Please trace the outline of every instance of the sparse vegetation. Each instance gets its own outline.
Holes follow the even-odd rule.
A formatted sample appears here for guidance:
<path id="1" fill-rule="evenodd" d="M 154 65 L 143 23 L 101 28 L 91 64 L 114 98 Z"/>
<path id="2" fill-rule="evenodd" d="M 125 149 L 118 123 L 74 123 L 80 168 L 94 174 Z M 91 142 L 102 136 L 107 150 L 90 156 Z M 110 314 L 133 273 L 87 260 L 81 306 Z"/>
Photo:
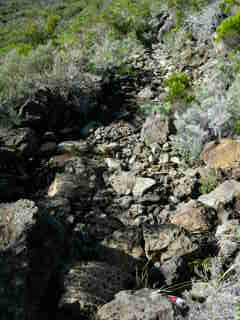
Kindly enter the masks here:
<path id="1" fill-rule="evenodd" d="M 181 27 L 180 26 L 184 20 L 185 16 L 186 16 L 187 12 L 191 11 L 195 11 L 201 9 L 203 5 L 207 3 L 208 0 L 197 0 L 199 1 L 193 0 L 186 0 L 188 1 L 180 0 L 167 0 L 167 4 L 170 9 L 175 12 L 176 17 L 177 21 L 177 27 Z"/>
<path id="2" fill-rule="evenodd" d="M 214 190 L 217 186 L 218 184 L 218 180 L 217 173 L 213 170 L 206 176 L 202 176 L 200 180 L 200 190 L 201 194 L 205 194 L 209 193 Z"/>
<path id="3" fill-rule="evenodd" d="M 167 102 L 163 104 L 157 103 L 144 103 L 144 104 L 140 106 L 141 110 L 145 115 L 149 115 L 153 113 L 159 113 L 166 116 L 170 114 L 172 109 L 171 107 L 171 103 L 169 102 Z"/>
<path id="4" fill-rule="evenodd" d="M 145 44 L 143 34 L 149 28 L 148 21 L 159 11 L 162 6 L 174 8 L 178 10 L 199 8 L 204 1 L 187 0 L 187 2 L 180 0 L 169 0 L 161 4 L 154 0 L 142 0 L 138 1 L 120 0 L 108 2 L 101 0 L 94 0 L 90 2 L 83 0 L 64 0 L 60 3 L 56 0 L 46 3 L 39 1 L 32 2 L 28 0 L 20 1 L 10 1 L 0 9 L 0 16 L 4 17 L 0 33 L 1 40 L 0 47 L 1 60 L 0 75 L 8 75 L 8 80 L 12 75 L 9 60 L 15 55 L 15 62 L 22 64 L 13 78 L 13 83 L 18 79 L 18 86 L 25 87 L 26 82 L 36 83 L 26 79 L 26 73 L 23 69 L 28 64 L 27 59 L 32 60 L 34 56 L 39 54 L 34 50 L 43 50 L 43 46 L 51 47 L 52 57 L 62 55 L 62 51 L 71 50 L 79 51 L 78 55 L 84 57 L 84 63 L 90 72 L 101 73 L 109 67 L 117 67 L 124 75 L 132 72 L 131 66 L 128 66 L 126 62 L 129 55 L 142 50 Z M 172 76 L 166 83 L 169 90 L 169 100 L 183 98 L 190 85 L 190 80 L 187 75 L 179 73 Z M 0 81 L 4 87 L 0 99 L 1 104 L 7 97 L 11 97 L 6 80 Z M 35 71 L 30 72 L 39 80 L 44 78 L 45 68 L 43 68 L 40 75 L 36 75 Z M 13 90 L 15 98 L 21 90 Z M 13 49 L 14 53 L 10 53 L 10 58 L 4 56 Z M 23 58 L 17 57 L 17 55 L 25 57 Z M 192 99 L 188 95 L 186 99 Z"/>
<path id="5" fill-rule="evenodd" d="M 182 158 L 188 163 L 192 163 L 198 160 L 204 144 L 204 141 L 206 141 L 206 132 L 201 126 L 200 114 L 198 112 L 195 108 L 190 108 L 182 114 L 176 114 L 175 126 L 177 131 L 176 135 L 172 136 L 172 143 L 173 147 Z"/>
<path id="6" fill-rule="evenodd" d="M 109 297 L 100 299 L 105 305 L 119 290 L 150 288 L 160 295 L 181 295 L 183 306 L 186 298 L 188 309 L 178 314 L 177 300 L 172 296 L 168 305 L 169 312 L 187 320 L 240 320 L 239 249 L 240 236 L 238 199 L 234 195 L 239 186 L 239 173 L 234 160 L 234 168 L 213 170 L 201 167 L 200 154 L 205 149 L 204 161 L 212 160 L 212 153 L 224 146 L 222 138 L 238 139 L 240 135 L 240 57 L 239 44 L 236 40 L 240 39 L 240 11 L 235 12 L 240 0 L 225 0 L 222 9 L 218 6 L 222 0 L 34 0 L 0 0 L 0 124 L 2 128 L 1 153 L 2 186 L 7 190 L 6 201 L 13 201 L 11 191 L 15 197 L 36 199 L 36 211 L 29 225 L 39 220 L 43 235 L 38 241 L 27 224 L 26 232 L 33 235 L 25 237 L 11 240 L 11 260 L 15 253 L 22 259 L 38 259 L 37 254 L 44 258 L 43 250 L 49 250 L 53 264 L 45 263 L 39 273 L 34 261 L 28 260 L 25 278 L 33 283 L 26 295 L 30 297 L 36 283 L 35 271 L 41 279 L 45 265 L 49 272 L 43 280 L 43 287 L 34 298 L 41 314 L 53 303 L 52 313 L 58 315 L 58 311 L 77 313 L 76 304 L 70 305 L 65 299 L 69 286 L 62 293 L 62 284 L 76 263 L 78 273 L 88 261 L 112 264 L 114 268 L 120 263 L 119 277 L 101 282 Z M 1 283 L 7 295 L 3 300 L 3 309 L 9 305 L 8 296 L 18 305 L 8 288 L 8 272 L 3 267 Z M 214 210 L 218 195 L 208 195 L 209 201 L 200 200 L 198 195 L 211 193 L 218 185 L 226 183 L 228 187 L 219 194 L 220 210 Z M 51 256 L 54 248 L 55 230 L 57 239 L 63 250 L 58 257 Z M 217 30 L 217 40 L 235 45 L 227 52 L 222 42 L 217 46 L 213 40 Z M 10 320 L 22 319 L 20 314 L 10 310 L 6 315 Z M 97 285 L 100 279 L 93 267 L 90 271 Z M 47 299 L 53 292 L 59 295 L 55 301 Z M 224 140 L 234 149 L 239 142 Z M 93 289 L 95 301 L 102 287 Z M 9 225 L 15 221 L 15 213 L 11 212 Z M 66 309 L 54 302 L 60 301 L 66 302 Z M 83 309 L 82 303 L 78 294 L 76 302 Z M 40 219 L 46 206 L 46 218 Z M 48 211 L 55 220 L 48 221 Z M 70 291 L 79 294 L 81 287 Z M 48 226 L 53 226 L 53 238 Z M 11 284 L 16 284 L 11 274 Z M 12 274 L 19 270 L 14 266 Z M 108 289 L 108 281 L 114 288 Z"/>
<path id="7" fill-rule="evenodd" d="M 205 297 L 203 302 L 201 303 L 195 299 L 188 293 L 186 293 L 186 297 L 190 308 L 188 319 L 198 319 L 202 320 L 209 319 L 237 319 L 238 311 L 238 305 L 239 301 L 238 290 L 239 285 L 238 276 L 235 272 L 233 267 L 231 267 L 225 272 L 220 277 L 218 273 L 214 276 L 214 269 L 218 269 L 221 262 L 217 259 L 213 259 L 211 269 L 211 280 L 205 281 L 204 282 L 205 287 L 204 290 Z M 192 283 L 194 290 L 201 290 L 199 286 L 197 281 Z"/>
<path id="8" fill-rule="evenodd" d="M 197 161 L 202 150 L 203 146 L 206 142 L 217 138 L 228 137 L 238 134 L 239 108 L 240 90 L 240 79 L 238 69 L 238 58 L 236 54 L 234 60 L 230 59 L 219 60 L 216 65 L 213 77 L 208 79 L 205 84 L 195 88 L 195 99 L 186 110 L 181 113 L 179 111 L 175 116 L 175 126 L 177 130 L 177 134 L 172 137 L 173 142 L 173 146 L 181 155 L 186 161 L 191 162 Z"/>
<path id="9" fill-rule="evenodd" d="M 190 271 L 194 273 L 196 275 L 201 279 L 207 281 L 209 280 L 209 276 L 211 271 L 211 258 L 207 257 L 208 258 L 200 259 L 196 259 L 189 263 L 190 269 Z"/>
<path id="10" fill-rule="evenodd" d="M 189 93 L 189 91 L 191 87 L 191 80 L 188 74 L 181 72 L 177 72 L 172 74 L 166 79 L 165 83 L 167 91 L 167 100 L 168 100 L 172 103 L 176 101 L 177 100 L 184 100 L 186 103 L 191 101 L 192 97 Z"/>

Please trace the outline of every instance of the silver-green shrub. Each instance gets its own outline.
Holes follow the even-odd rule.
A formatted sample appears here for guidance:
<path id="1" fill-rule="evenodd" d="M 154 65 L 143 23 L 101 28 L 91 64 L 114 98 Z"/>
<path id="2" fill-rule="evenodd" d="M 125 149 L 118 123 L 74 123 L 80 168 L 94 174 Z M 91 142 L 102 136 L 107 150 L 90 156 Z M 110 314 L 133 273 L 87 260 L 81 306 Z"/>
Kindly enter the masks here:
<path id="1" fill-rule="evenodd" d="M 122 65 L 126 64 L 129 59 L 130 55 L 134 55 L 140 52 L 143 48 L 140 42 L 133 36 L 128 36 L 123 39 L 113 39 L 110 34 L 109 34 L 104 37 L 100 43 L 96 43 L 91 47 L 90 53 L 89 64 L 91 71 L 98 74 L 104 72 L 108 68 L 115 67 L 119 67 Z"/>
<path id="2" fill-rule="evenodd" d="M 211 71 L 206 70 L 206 78 L 201 85 L 195 88 L 195 100 L 185 112 L 176 116 L 175 122 L 175 126 L 177 130 L 177 134 L 172 137 L 173 147 L 187 160 L 194 161 L 198 159 L 203 147 L 206 142 L 215 139 L 220 139 L 223 137 L 234 135 L 234 129 L 240 118 L 239 112 L 240 90 L 240 75 L 235 76 L 233 70 L 230 65 L 226 65 L 222 69 L 222 63 L 220 60 L 217 65 L 215 65 Z"/>
<path id="3" fill-rule="evenodd" d="M 11 101 L 18 101 L 24 98 L 27 94 L 31 93 L 34 88 L 38 86 L 38 85 L 51 69 L 53 65 L 54 59 L 54 52 L 51 44 L 39 46 L 36 50 L 30 52 L 29 55 L 25 56 L 20 55 L 16 50 L 12 50 L 4 59 L 0 67 L 0 104 L 7 104 Z"/>
<path id="4" fill-rule="evenodd" d="M 186 161 L 191 162 L 195 161 L 199 156 L 203 146 L 205 139 L 206 141 L 207 132 L 200 126 L 201 120 L 201 113 L 193 108 L 189 108 L 183 115 L 176 114 L 175 126 L 177 130 L 177 134 L 172 137 L 172 142 L 173 146 L 180 156 L 182 156 Z"/>

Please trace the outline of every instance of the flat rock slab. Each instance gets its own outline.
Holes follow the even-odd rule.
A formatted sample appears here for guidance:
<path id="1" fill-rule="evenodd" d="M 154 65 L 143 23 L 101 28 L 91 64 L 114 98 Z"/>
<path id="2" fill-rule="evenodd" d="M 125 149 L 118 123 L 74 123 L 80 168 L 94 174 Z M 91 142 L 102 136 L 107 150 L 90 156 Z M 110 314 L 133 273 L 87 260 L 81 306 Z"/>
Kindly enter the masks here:
<path id="1" fill-rule="evenodd" d="M 145 244 L 145 251 L 148 259 L 154 262 L 158 262 L 162 263 L 176 256 L 178 257 L 187 255 L 193 252 L 197 249 L 197 245 L 192 242 L 190 234 L 186 230 L 181 227 L 177 226 L 173 224 L 162 224 L 160 225 L 152 225 L 144 226 L 143 231 L 144 240 Z"/>
<path id="2" fill-rule="evenodd" d="M 211 142 L 206 145 L 202 153 L 201 157 L 208 167 L 216 169 L 223 169 L 232 168 L 238 165 L 239 165 L 240 159 L 240 141 L 238 141 L 230 139 L 224 139 L 218 144 L 214 143 L 216 142 Z"/>
<path id="3" fill-rule="evenodd" d="M 143 196 L 143 194 L 153 186 L 157 183 L 154 179 L 145 177 L 136 177 L 133 173 L 129 172 L 124 172 L 124 171 L 119 174 L 114 175 L 110 178 L 110 182 L 115 192 L 120 195 L 128 195 L 133 194 L 135 198 Z"/>
<path id="4" fill-rule="evenodd" d="M 134 187 L 132 192 L 133 192 L 134 197 L 139 197 L 143 196 L 144 193 L 156 184 L 156 181 L 154 179 L 141 177 L 137 177 L 136 180 Z"/>
<path id="5" fill-rule="evenodd" d="M 175 319 L 173 307 L 166 297 L 160 295 L 155 293 L 154 290 L 146 289 L 146 288 L 135 292 L 131 291 L 124 291 L 120 292 L 116 295 L 114 300 L 105 305 L 99 309 L 97 315 L 97 319 L 102 320 L 151 320 L 155 319 L 160 320 L 173 320 Z"/>
<path id="6" fill-rule="evenodd" d="M 224 205 L 230 202 L 236 197 L 240 196 L 240 182 L 238 182 L 234 180 L 230 180 L 226 181 L 220 185 L 214 190 L 208 194 L 200 196 L 198 199 L 199 202 L 208 207 L 218 210 L 220 205 Z"/>

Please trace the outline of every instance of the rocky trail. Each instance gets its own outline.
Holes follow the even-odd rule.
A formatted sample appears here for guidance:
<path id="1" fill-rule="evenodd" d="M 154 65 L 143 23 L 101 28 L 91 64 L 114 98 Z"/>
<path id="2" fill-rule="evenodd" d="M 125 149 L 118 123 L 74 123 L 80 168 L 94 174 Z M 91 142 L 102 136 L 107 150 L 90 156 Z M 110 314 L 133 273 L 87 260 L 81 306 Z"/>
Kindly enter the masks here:
<path id="1" fill-rule="evenodd" d="M 18 111 L 19 124 L 12 128 L 0 128 L 0 319 L 50 320 L 93 320 L 174 320 L 188 319 L 213 320 L 234 320 L 235 307 L 240 295 L 239 270 L 240 173 L 239 168 L 240 142 L 229 137 L 206 143 L 198 164 L 191 167 L 187 165 L 172 147 L 171 136 L 176 130 L 172 116 L 162 117 L 157 112 L 145 117 L 138 107 L 139 101 L 159 101 L 164 98 L 163 80 L 174 66 L 190 72 L 195 82 L 201 81 L 212 73 L 217 54 L 209 40 L 192 38 L 173 53 L 161 44 L 161 36 L 171 25 L 171 17 L 166 15 L 159 18 L 158 41 L 141 55 L 129 58 L 137 72 L 131 76 L 121 76 L 114 68 L 101 78 L 86 75 L 86 83 L 77 91 L 69 92 L 68 97 L 48 88 L 39 89 L 22 104 Z M 202 182 L 214 169 L 216 174 L 215 179 L 210 186 Z"/>
<path id="2" fill-rule="evenodd" d="M 25 315 L 25 319 L 91 319 L 97 311 L 99 319 L 133 319 L 133 312 L 138 319 L 153 319 L 183 319 L 184 311 L 166 298 L 167 293 L 181 295 L 184 290 L 191 288 L 191 277 L 197 277 L 192 267 L 195 261 L 217 258 L 220 242 L 223 257 L 235 256 L 237 247 L 236 235 L 228 233 L 229 228 L 237 231 L 239 214 L 237 197 L 240 192 L 240 183 L 225 176 L 221 177 L 223 183 L 211 194 L 200 196 L 199 178 L 208 168 L 185 169 L 176 155 L 172 154 L 169 141 L 170 121 L 159 119 L 159 115 L 152 115 L 145 121 L 129 108 L 129 100 L 122 96 L 122 104 L 117 105 L 121 95 L 109 96 L 110 104 L 99 108 L 96 120 L 89 115 L 87 126 L 81 131 L 90 130 L 88 136 L 83 137 L 77 125 L 81 126 L 72 106 L 54 93 L 46 89 L 38 92 L 24 104 L 20 111 L 23 118 L 24 126 L 8 131 L 1 130 L 1 264 L 1 277 L 6 285 L 2 287 L 2 319 Z M 225 205 L 233 205 L 230 219 L 217 227 L 221 218 L 220 213 Z M 108 119 L 109 106 L 116 106 L 115 119 Z M 105 119 L 105 125 L 94 128 L 99 119 Z M 201 265 L 196 267 L 200 273 L 204 272 Z M 156 293 L 158 288 L 164 288 Z"/>

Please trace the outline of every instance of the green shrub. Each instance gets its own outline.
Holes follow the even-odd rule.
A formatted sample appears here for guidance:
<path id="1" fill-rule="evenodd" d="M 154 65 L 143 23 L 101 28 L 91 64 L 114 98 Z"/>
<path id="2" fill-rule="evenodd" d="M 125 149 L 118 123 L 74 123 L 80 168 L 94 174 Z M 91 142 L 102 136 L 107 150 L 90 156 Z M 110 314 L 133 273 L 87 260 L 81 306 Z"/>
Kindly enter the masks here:
<path id="1" fill-rule="evenodd" d="M 167 99 L 171 102 L 173 102 L 177 100 L 183 100 L 187 102 L 191 102 L 192 98 L 189 94 L 189 90 L 191 87 L 191 80 L 189 76 L 185 73 L 181 72 L 177 72 L 172 74 L 165 80 L 165 84 L 167 91 L 168 94 Z"/>
<path id="2" fill-rule="evenodd" d="M 30 44 L 25 43 L 21 43 L 16 45 L 17 52 L 21 55 L 25 55 L 25 56 L 29 54 L 29 53 L 33 48 L 34 47 Z"/>
<path id="3" fill-rule="evenodd" d="M 46 77 L 47 73 L 51 71 L 53 65 L 54 59 L 54 51 L 51 45 L 41 45 L 36 49 L 31 51 L 26 55 L 19 54 L 18 50 L 12 50 L 3 60 L 3 62 L 0 67 L 0 104 L 5 104 L 16 103 L 22 99 L 41 83 Z"/>
<path id="4" fill-rule="evenodd" d="M 45 28 L 45 32 L 49 35 L 53 34 L 61 18 L 60 16 L 53 14 L 48 16 Z"/>
<path id="5" fill-rule="evenodd" d="M 128 36 L 121 40 L 114 38 L 110 32 L 103 37 L 100 34 L 97 42 L 95 37 L 95 43 L 90 47 L 89 52 L 89 61 L 88 65 L 91 71 L 98 74 L 104 72 L 107 68 L 112 67 L 117 67 L 122 74 L 128 74 L 133 72 L 131 65 L 129 65 L 127 60 L 130 54 L 135 54 L 143 49 L 140 42 L 134 37 Z"/>
<path id="6" fill-rule="evenodd" d="M 31 44 L 36 45 L 43 43 L 44 38 L 44 34 L 40 25 L 33 21 L 30 21 L 27 25 L 25 30 L 24 33 L 25 37 L 27 42 Z"/>
<path id="7" fill-rule="evenodd" d="M 143 0 L 139 0 L 138 2 L 126 0 L 115 0 L 110 3 L 105 8 L 102 13 L 102 19 L 108 23 L 117 31 L 123 34 L 127 34 L 128 33 L 134 31 L 136 32 L 144 28 L 144 23 L 145 25 L 147 19 L 150 15 L 150 9 L 151 1 Z"/>
<path id="8" fill-rule="evenodd" d="M 217 36 L 216 40 L 218 41 L 223 40 L 231 40 L 231 38 L 233 38 L 237 37 L 238 40 L 240 36 L 240 9 L 236 14 L 236 15 L 228 17 L 218 26 L 217 31 Z"/>

